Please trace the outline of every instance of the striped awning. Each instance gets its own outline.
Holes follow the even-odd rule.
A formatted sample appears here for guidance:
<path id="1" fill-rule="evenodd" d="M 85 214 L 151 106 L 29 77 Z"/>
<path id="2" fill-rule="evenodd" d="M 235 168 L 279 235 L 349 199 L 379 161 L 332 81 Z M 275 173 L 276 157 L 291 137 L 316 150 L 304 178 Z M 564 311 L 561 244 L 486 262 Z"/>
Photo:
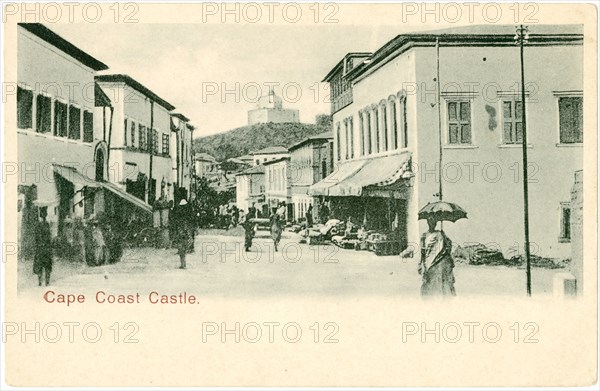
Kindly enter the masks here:
<path id="1" fill-rule="evenodd" d="M 326 188 L 326 194 L 315 194 L 309 190 L 309 194 L 314 195 L 339 196 L 337 197 L 350 196 L 361 196 L 366 188 L 381 188 L 392 185 L 404 180 L 407 180 L 414 176 L 411 167 L 411 153 L 406 151 L 399 154 L 373 158 L 359 161 L 362 164 L 352 173 L 336 183 Z M 328 179 L 329 177 L 316 184 L 313 188 Z"/>
<path id="2" fill-rule="evenodd" d="M 357 173 L 363 166 L 367 164 L 367 160 L 352 160 L 350 161 L 343 161 L 336 164 L 332 173 L 328 176 L 310 187 L 307 194 L 314 196 L 328 196 L 330 189 Z"/>

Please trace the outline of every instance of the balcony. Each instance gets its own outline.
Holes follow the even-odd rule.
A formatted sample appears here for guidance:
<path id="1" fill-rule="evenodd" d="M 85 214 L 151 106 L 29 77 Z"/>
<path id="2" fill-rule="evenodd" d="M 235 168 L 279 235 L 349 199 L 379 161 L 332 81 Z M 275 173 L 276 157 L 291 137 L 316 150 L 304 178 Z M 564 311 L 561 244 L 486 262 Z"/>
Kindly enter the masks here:
<path id="1" fill-rule="evenodd" d="M 347 106 L 351 104 L 353 101 L 352 89 L 350 88 L 342 93 L 332 100 L 331 105 L 331 114 L 333 114 Z"/>

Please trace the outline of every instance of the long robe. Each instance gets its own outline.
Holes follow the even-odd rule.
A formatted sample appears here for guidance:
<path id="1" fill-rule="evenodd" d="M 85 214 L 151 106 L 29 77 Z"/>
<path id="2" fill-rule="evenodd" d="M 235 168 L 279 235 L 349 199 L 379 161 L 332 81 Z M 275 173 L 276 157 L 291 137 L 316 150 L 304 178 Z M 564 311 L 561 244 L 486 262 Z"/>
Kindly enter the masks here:
<path id="1" fill-rule="evenodd" d="M 271 236 L 274 242 L 275 248 L 277 251 L 277 247 L 281 239 L 282 231 L 282 222 L 279 215 L 276 213 L 271 216 L 270 221 L 270 226 Z"/>
<path id="2" fill-rule="evenodd" d="M 456 295 L 454 284 L 455 280 L 453 272 L 454 262 L 451 255 L 452 243 L 450 239 L 442 231 L 425 232 L 421 238 L 421 259 L 419 267 L 423 277 L 421 291 L 421 296 L 450 295 Z"/>

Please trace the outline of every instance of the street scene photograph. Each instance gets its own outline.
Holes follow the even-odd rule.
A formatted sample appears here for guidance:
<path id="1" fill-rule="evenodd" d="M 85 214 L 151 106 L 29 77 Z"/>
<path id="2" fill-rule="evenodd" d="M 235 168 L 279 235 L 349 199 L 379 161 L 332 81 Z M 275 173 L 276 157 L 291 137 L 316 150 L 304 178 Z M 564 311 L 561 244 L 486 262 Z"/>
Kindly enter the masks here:
<path id="1" fill-rule="evenodd" d="M 583 37 L 581 25 L 481 25 L 422 31 L 391 27 L 340 29 L 344 36 L 330 42 L 334 28 L 258 26 L 249 30 L 228 26 L 224 35 L 211 25 L 58 25 L 18 24 L 17 140 L 19 293 L 37 295 L 39 287 L 125 290 L 178 289 L 219 296 L 286 295 L 407 295 L 411 296 L 500 295 L 575 295 L 582 289 Z M 226 59 L 220 70 L 206 68 Z M 158 45 L 145 45 L 151 35 Z M 156 58 L 156 50 L 169 54 Z"/>
<path id="2" fill-rule="evenodd" d="M 382 387 L 557 387 L 598 388 L 598 194 L 598 41 L 597 4 L 588 3 L 516 2 L 208 2 L 3 2 L 3 207 L 0 372 L 0 390 L 97 387 L 201 388 Z"/>

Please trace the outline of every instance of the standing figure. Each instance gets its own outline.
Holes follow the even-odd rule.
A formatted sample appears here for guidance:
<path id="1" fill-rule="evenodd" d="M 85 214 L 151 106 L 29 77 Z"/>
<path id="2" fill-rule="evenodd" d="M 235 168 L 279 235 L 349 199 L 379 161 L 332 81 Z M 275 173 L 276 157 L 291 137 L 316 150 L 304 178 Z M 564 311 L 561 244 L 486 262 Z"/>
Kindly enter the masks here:
<path id="1" fill-rule="evenodd" d="M 313 208 L 312 204 L 310 204 L 307 211 L 305 217 L 306 215 L 307 228 L 308 228 L 312 227 L 313 223 Z"/>
<path id="2" fill-rule="evenodd" d="M 254 236 L 254 229 L 255 225 L 254 221 L 250 216 L 248 213 L 243 220 L 241 224 L 244 229 L 245 237 L 245 245 L 244 243 L 245 251 L 247 252 L 249 251 L 252 245 L 252 240 Z"/>
<path id="3" fill-rule="evenodd" d="M 94 265 L 96 266 L 101 265 L 105 263 L 105 250 L 106 244 L 104 234 L 99 226 L 97 221 L 93 219 L 92 224 L 92 232 L 91 230 L 92 238 L 92 243 L 94 258 Z"/>
<path id="4" fill-rule="evenodd" d="M 186 200 L 182 199 L 176 209 L 175 207 L 173 223 L 175 225 L 176 235 L 176 243 L 180 260 L 180 269 L 186 269 L 186 257 L 192 246 L 193 238 L 193 232 L 194 230 L 191 222 L 192 212 L 189 208 Z"/>
<path id="5" fill-rule="evenodd" d="M 329 208 L 328 208 L 326 203 L 324 202 L 323 202 L 320 207 L 319 210 L 319 222 L 322 224 L 326 224 L 329 219 L 329 215 L 330 213 Z"/>
<path id="6" fill-rule="evenodd" d="M 255 203 L 253 202 L 251 207 L 248 210 L 247 218 L 257 218 L 257 210 L 255 206 Z"/>
<path id="7" fill-rule="evenodd" d="M 232 208 L 232 223 L 233 227 L 235 227 L 237 226 L 239 222 L 240 212 L 236 205 L 233 205 Z"/>
<path id="8" fill-rule="evenodd" d="M 455 280 L 453 273 L 454 263 L 451 255 L 452 243 L 450 239 L 446 236 L 444 232 L 435 230 L 437 220 L 431 218 L 427 220 L 428 226 L 428 231 L 421 236 L 421 258 L 418 271 L 422 276 L 421 296 L 449 295 L 454 296 L 456 295 L 454 284 Z"/>
<path id="9" fill-rule="evenodd" d="M 270 220 L 270 228 L 271 234 L 274 244 L 275 251 L 278 251 L 278 246 L 281 239 L 283 224 L 285 217 L 285 202 L 281 202 L 278 209 L 271 215 Z"/>
<path id="10" fill-rule="evenodd" d="M 52 238 L 49 224 L 46 220 L 47 214 L 47 207 L 45 207 L 40 210 L 40 219 L 36 225 L 35 234 L 35 249 L 33 271 L 38 277 L 38 285 L 42 287 L 42 279 L 45 275 L 45 285 L 48 286 L 50 282 L 50 277 L 52 270 L 53 263 Z"/>

